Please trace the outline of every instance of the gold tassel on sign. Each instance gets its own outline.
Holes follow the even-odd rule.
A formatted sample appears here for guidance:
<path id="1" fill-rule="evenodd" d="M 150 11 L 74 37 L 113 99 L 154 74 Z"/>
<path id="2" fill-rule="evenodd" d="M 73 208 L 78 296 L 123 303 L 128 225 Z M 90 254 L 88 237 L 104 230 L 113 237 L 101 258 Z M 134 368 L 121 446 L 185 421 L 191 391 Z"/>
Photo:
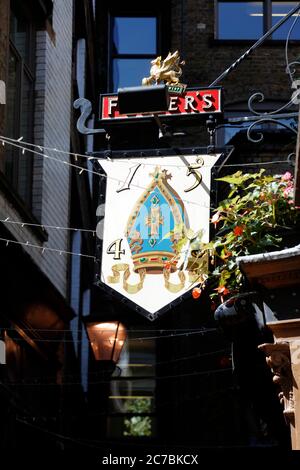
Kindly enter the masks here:
<path id="1" fill-rule="evenodd" d="M 144 281 L 146 274 L 146 269 L 139 269 L 137 273 L 140 277 L 140 281 L 136 284 L 130 284 L 127 282 L 131 274 L 129 265 L 125 263 L 119 263 L 121 264 L 116 264 L 112 266 L 112 270 L 113 274 L 112 276 L 108 276 L 107 282 L 111 284 L 116 284 L 120 282 L 120 273 L 123 272 L 123 286 L 124 290 L 130 294 L 134 294 L 140 291 L 143 287 Z"/>
<path id="2" fill-rule="evenodd" d="M 185 275 L 183 271 L 178 271 L 178 277 L 180 282 L 177 284 L 173 283 L 169 281 L 170 276 L 170 272 L 168 269 L 164 269 L 163 272 L 165 283 L 165 285 L 166 289 L 173 293 L 177 293 L 181 291 L 184 288 L 185 284 Z"/>

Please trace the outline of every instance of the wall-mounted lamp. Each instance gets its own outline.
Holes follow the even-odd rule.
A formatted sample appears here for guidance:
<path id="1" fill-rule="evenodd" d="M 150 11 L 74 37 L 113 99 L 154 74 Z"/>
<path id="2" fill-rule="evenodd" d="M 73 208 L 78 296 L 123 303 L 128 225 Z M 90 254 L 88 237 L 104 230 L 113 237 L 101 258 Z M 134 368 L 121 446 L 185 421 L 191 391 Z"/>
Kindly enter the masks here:
<path id="1" fill-rule="evenodd" d="M 96 360 L 101 362 L 101 366 L 103 369 L 109 369 L 113 371 L 118 361 L 124 344 L 126 339 L 126 330 L 123 324 L 118 321 L 97 321 L 93 315 L 85 318 L 84 321 L 91 346 Z"/>

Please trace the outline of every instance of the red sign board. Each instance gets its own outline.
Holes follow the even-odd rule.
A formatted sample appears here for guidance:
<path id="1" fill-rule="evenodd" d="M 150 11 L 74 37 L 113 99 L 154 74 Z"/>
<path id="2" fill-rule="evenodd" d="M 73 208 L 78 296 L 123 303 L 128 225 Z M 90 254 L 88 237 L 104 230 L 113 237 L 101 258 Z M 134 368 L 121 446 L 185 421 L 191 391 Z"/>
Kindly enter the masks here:
<path id="1" fill-rule="evenodd" d="M 184 93 L 180 95 L 170 94 L 170 99 L 169 110 L 165 112 L 160 112 L 159 115 L 164 116 L 177 116 L 222 113 L 221 102 L 221 88 L 207 88 L 205 89 L 200 89 L 188 90 Z M 118 99 L 117 95 L 109 94 L 111 95 L 101 95 L 100 100 L 100 119 L 104 120 L 127 119 L 141 117 L 148 117 L 146 113 L 128 116 L 120 114 L 118 108 Z"/>

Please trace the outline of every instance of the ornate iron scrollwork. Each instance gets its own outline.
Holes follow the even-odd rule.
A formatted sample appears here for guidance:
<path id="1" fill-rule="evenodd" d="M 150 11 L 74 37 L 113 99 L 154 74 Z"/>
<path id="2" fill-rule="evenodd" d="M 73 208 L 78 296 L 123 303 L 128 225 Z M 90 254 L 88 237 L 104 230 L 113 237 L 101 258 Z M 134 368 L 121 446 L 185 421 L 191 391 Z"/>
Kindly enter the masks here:
<path id="1" fill-rule="evenodd" d="M 90 101 L 84 98 L 78 98 L 78 99 L 74 101 L 73 105 L 75 109 L 79 109 L 80 107 L 81 114 L 77 121 L 77 130 L 81 133 L 85 135 L 96 134 L 106 134 L 106 131 L 103 129 L 93 129 L 86 127 L 85 123 L 86 123 L 87 118 L 88 119 L 92 112 L 92 105 Z"/>
<path id="2" fill-rule="evenodd" d="M 296 17 L 291 26 L 287 35 L 285 47 L 286 68 L 286 72 L 289 76 L 291 83 L 291 88 L 295 90 L 289 102 L 277 109 L 269 112 L 262 112 L 254 108 L 254 104 L 264 102 L 265 98 L 264 94 L 260 92 L 257 92 L 250 96 L 248 103 L 248 109 L 254 116 L 245 120 L 251 120 L 253 121 L 247 129 L 247 136 L 248 140 L 254 143 L 260 143 L 263 139 L 263 133 L 256 131 L 259 135 L 255 138 L 251 135 L 254 131 L 254 128 L 263 123 L 273 123 L 279 126 L 281 126 L 291 131 L 297 135 L 297 130 L 291 125 L 281 119 L 290 119 L 294 118 L 298 115 L 293 112 L 288 113 L 286 111 L 294 105 L 298 104 L 300 91 L 297 90 L 300 86 L 300 82 L 294 80 L 294 75 L 296 72 L 296 66 L 300 64 L 300 62 L 296 60 L 289 62 L 288 53 L 289 39 L 290 41 L 291 34 L 300 16 L 300 10 L 299 10 Z M 285 115 L 281 113 L 285 112 Z"/>
<path id="3" fill-rule="evenodd" d="M 251 137 L 251 132 L 253 132 L 254 127 L 261 124 L 261 123 L 265 123 L 267 122 L 282 126 L 293 132 L 297 135 L 297 130 L 296 130 L 291 126 L 279 120 L 275 119 L 271 117 L 266 117 L 258 120 L 252 123 L 247 129 L 247 136 L 248 140 L 254 143 L 258 143 L 262 141 L 263 139 L 263 133 L 261 132 L 257 133 L 259 134 L 258 138 L 255 138 Z"/>
<path id="4" fill-rule="evenodd" d="M 275 116 L 280 113 L 292 106 L 294 103 L 292 98 L 288 103 L 287 103 L 281 107 L 273 111 L 267 112 L 263 112 L 256 111 L 253 107 L 253 103 L 256 101 L 262 103 L 265 99 L 265 98 L 264 94 L 260 92 L 257 92 L 252 95 L 251 96 L 248 101 L 248 109 L 249 109 L 251 113 L 262 118 L 265 116 Z"/>

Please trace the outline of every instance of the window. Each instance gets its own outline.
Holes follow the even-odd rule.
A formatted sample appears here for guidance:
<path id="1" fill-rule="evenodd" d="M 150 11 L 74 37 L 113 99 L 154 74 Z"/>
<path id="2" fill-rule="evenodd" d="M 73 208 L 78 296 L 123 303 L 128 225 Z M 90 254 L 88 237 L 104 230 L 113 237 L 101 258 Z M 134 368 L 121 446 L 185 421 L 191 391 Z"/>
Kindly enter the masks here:
<path id="1" fill-rule="evenodd" d="M 217 22 L 218 26 L 217 31 L 218 39 L 230 39 L 249 40 L 258 39 L 297 5 L 297 2 L 283 1 L 277 1 L 267 0 L 255 2 L 251 1 L 234 1 L 220 0 L 218 3 Z M 272 35 L 272 40 L 282 40 L 286 39 L 289 30 L 298 15 L 297 12 Z M 291 35 L 291 39 L 296 39 L 300 40 L 300 18 L 295 24 Z"/>
<path id="2" fill-rule="evenodd" d="M 13 7 L 10 18 L 10 34 L 9 57 L 7 89 L 7 105 L 6 128 L 6 136 L 14 138 L 18 138 L 22 136 L 24 141 L 33 142 L 33 132 L 34 92 L 35 53 L 36 33 L 34 25 L 31 19 L 22 11 L 16 8 L 13 2 Z M 6 176 L 28 206 L 31 207 L 31 193 L 33 164 L 31 154 L 27 153 L 24 154 L 18 149 L 12 147 L 6 149 L 5 170 Z"/>
<path id="3" fill-rule="evenodd" d="M 274 25 L 292 9 L 296 6 L 298 2 L 284 2 L 272 1 L 272 15 L 270 27 Z M 296 13 L 273 34 L 273 39 L 280 40 L 285 40 L 290 29 L 295 19 L 299 15 Z M 291 39 L 300 39 L 300 17 L 295 26 L 291 34 Z"/>
<path id="4" fill-rule="evenodd" d="M 155 373 L 156 353 L 156 347 L 155 340 L 150 338 L 144 339 L 146 340 L 129 338 L 124 345 L 118 365 L 120 381 L 117 376 L 113 376 L 111 383 L 111 392 L 109 398 L 109 412 L 107 423 L 108 437 L 151 437 L 155 436 L 156 430 L 155 397 L 156 383 Z M 141 336 L 140 332 L 136 335 Z"/>
<path id="5" fill-rule="evenodd" d="M 149 75 L 150 65 L 150 61 L 157 56 L 157 17 L 125 16 L 114 16 L 111 20 L 112 29 L 111 66 L 111 87 L 115 93 L 119 87 L 128 86 L 136 86 L 141 84 L 142 78 Z"/>

